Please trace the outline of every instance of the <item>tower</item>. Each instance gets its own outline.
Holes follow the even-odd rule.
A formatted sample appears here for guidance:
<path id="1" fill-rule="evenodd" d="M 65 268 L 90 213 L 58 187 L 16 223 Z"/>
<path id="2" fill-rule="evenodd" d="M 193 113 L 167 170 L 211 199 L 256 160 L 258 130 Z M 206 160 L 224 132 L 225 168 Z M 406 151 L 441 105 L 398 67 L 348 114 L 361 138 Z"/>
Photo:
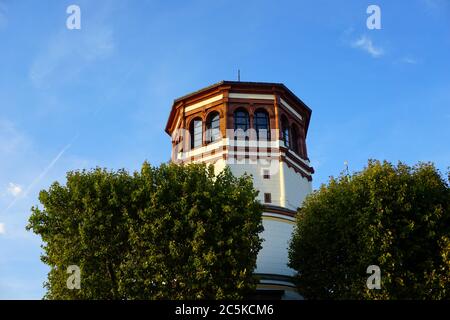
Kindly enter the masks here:
<path id="1" fill-rule="evenodd" d="M 264 205 L 263 220 L 264 231 L 261 236 L 264 240 L 263 247 L 258 255 L 256 273 L 261 279 L 257 289 L 259 294 L 286 299 L 296 299 L 300 298 L 291 279 L 295 271 L 288 267 L 288 246 L 293 229 L 297 209 L 312 190 L 311 180 L 314 172 L 307 155 L 306 138 L 312 110 L 282 84 L 271 83 L 222 81 L 179 98 L 174 101 L 165 130 L 172 138 L 172 161 L 176 163 L 209 163 L 214 165 L 216 173 L 229 166 L 233 174 L 238 176 L 245 173 L 252 174 L 255 188 L 259 190 L 259 200 Z"/>

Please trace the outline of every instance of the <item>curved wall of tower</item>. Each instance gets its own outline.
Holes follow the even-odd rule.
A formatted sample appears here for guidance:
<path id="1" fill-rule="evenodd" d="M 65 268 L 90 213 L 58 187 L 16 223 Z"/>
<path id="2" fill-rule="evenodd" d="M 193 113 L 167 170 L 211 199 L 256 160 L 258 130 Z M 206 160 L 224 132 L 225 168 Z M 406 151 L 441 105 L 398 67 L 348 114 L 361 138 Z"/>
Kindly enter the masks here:
<path id="1" fill-rule="evenodd" d="M 293 281 L 294 271 L 288 267 L 288 248 L 295 223 L 295 215 L 305 198 L 312 190 L 311 182 L 314 171 L 309 162 L 306 151 L 306 136 L 312 111 L 283 84 L 223 81 L 175 100 L 166 127 L 166 132 L 172 136 L 172 161 L 178 163 L 209 163 L 214 165 L 217 174 L 228 166 L 236 177 L 245 174 L 252 175 L 255 188 L 259 191 L 258 199 L 264 206 L 262 217 L 264 229 L 261 235 L 264 241 L 257 258 L 257 266 L 255 272 L 261 280 L 257 288 L 260 295 L 285 299 L 302 299 L 295 289 Z"/>

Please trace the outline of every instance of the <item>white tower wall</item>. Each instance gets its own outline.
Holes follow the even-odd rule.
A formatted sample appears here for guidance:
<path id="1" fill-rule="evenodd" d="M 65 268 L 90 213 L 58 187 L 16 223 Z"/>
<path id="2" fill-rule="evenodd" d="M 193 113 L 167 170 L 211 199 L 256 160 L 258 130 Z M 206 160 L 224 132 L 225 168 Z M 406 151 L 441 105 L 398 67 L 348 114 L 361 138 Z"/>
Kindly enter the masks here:
<path id="1" fill-rule="evenodd" d="M 258 255 L 255 273 L 260 276 L 259 290 L 276 290 L 264 293 L 273 296 L 282 292 L 282 298 L 300 298 L 291 279 L 295 272 L 288 267 L 288 249 L 295 223 L 295 214 L 307 195 L 312 191 L 311 178 L 314 171 L 309 162 L 306 150 L 306 139 L 311 113 L 311 109 L 282 84 L 272 83 L 223 81 L 182 97 L 175 100 L 166 127 L 166 132 L 172 136 L 172 160 L 177 163 L 213 163 L 217 175 L 228 165 L 235 176 L 240 176 L 246 173 L 253 177 L 254 186 L 259 192 L 258 199 L 265 207 L 262 215 L 264 230 L 261 235 L 264 240 L 261 250 Z M 219 127 L 222 139 L 212 142 L 208 141 L 207 128 L 212 125 L 210 115 L 219 114 L 220 120 Z M 191 139 L 195 131 L 192 124 L 202 120 L 202 142 L 193 144 Z M 258 135 L 262 125 L 271 130 L 267 141 L 259 140 Z M 237 112 L 247 114 L 247 124 L 242 122 L 245 117 L 239 116 L 240 122 L 237 126 Z M 266 117 L 266 122 L 256 123 L 262 119 L 260 110 Z"/>

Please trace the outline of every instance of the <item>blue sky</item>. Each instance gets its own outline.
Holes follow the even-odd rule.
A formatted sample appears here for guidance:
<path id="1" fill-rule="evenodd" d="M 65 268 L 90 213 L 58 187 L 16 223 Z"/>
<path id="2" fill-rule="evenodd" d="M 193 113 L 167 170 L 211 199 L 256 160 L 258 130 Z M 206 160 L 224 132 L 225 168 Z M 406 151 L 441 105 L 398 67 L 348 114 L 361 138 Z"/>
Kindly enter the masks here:
<path id="1" fill-rule="evenodd" d="M 313 183 L 315 188 L 343 170 L 343 161 L 348 160 L 351 172 L 361 170 L 369 158 L 384 159 L 412 164 L 421 161 L 433 161 L 443 173 L 450 164 L 450 0 L 369 1 L 153 1 L 50 1 L 0 0 L 0 299 L 40 299 L 44 293 L 42 286 L 48 270 L 40 261 L 40 239 L 24 229 L 32 206 L 38 204 L 37 193 L 57 180 L 63 182 L 67 170 L 96 167 L 138 169 L 145 159 L 157 165 L 170 159 L 170 140 L 164 128 L 173 99 L 221 80 L 236 80 L 238 67 L 243 81 L 282 82 L 310 106 L 313 112 L 307 141 L 310 159 L 316 171 Z M 66 9 L 71 3 L 81 7 L 81 30 L 68 30 Z M 368 30 L 366 9 L 371 3 L 381 7 L 381 30 Z"/>

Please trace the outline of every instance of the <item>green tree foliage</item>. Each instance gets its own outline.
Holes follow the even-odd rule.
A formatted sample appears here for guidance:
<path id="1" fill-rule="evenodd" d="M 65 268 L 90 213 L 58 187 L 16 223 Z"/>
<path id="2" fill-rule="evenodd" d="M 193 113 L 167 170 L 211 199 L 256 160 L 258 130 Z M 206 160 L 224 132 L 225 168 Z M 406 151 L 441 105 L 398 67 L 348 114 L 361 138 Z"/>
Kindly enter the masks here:
<path id="1" fill-rule="evenodd" d="M 299 292 L 309 299 L 450 299 L 450 191 L 448 183 L 432 164 L 419 164 L 413 167 L 400 163 L 396 166 L 389 163 L 370 160 L 364 171 L 348 176 L 343 174 L 338 178 L 331 178 L 328 185 L 324 185 L 307 198 L 297 217 L 297 223 L 290 246 L 289 253 L 290 266 L 298 272 L 296 279 Z M 366 282 L 369 276 L 366 272 L 368 265 L 378 265 L 381 270 L 381 289 L 367 289 Z"/>
<path id="2" fill-rule="evenodd" d="M 256 256 L 262 245 L 259 234 L 262 230 L 261 205 L 256 199 L 257 193 L 249 176 L 235 178 L 228 168 L 215 176 L 213 166 L 199 165 L 180 166 L 172 164 L 153 167 L 145 162 L 141 170 L 131 175 L 123 170 L 112 172 L 103 169 L 69 172 L 64 186 L 56 182 L 47 190 L 41 191 L 39 197 L 44 209 L 33 207 L 27 228 L 41 236 L 44 243 L 42 261 L 51 267 L 46 284 L 48 299 L 210 299 L 241 298 L 255 289 L 256 281 L 252 273 L 256 265 Z M 71 290 L 67 288 L 67 268 L 71 264 L 81 268 L 81 290 Z"/>

